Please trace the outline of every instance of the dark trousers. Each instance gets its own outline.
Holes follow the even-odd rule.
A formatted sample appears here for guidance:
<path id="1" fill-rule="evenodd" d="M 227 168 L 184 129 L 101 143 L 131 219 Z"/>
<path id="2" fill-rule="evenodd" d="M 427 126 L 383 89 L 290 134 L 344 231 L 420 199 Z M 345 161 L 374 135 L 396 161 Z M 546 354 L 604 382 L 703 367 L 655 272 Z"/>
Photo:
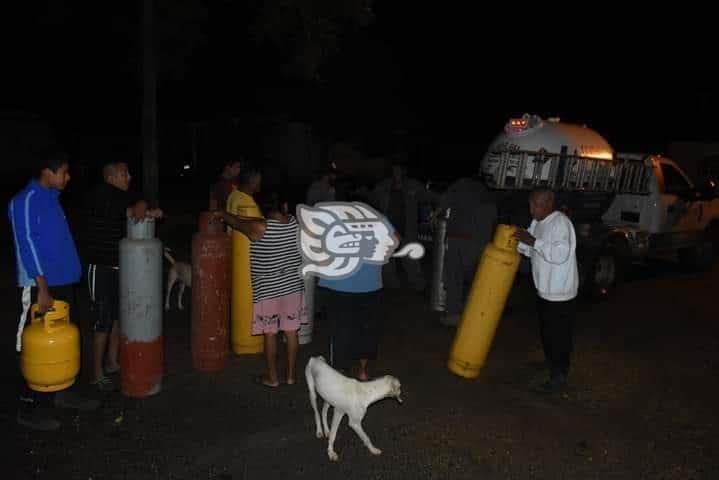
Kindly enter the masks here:
<path id="1" fill-rule="evenodd" d="M 445 261 L 444 279 L 446 291 L 446 310 L 448 314 L 461 315 L 464 309 L 466 299 L 474 278 L 483 247 L 477 240 L 449 238 Z"/>
<path id="2" fill-rule="evenodd" d="M 326 314 L 331 326 L 330 345 L 330 364 L 336 369 L 348 372 L 353 361 L 360 359 L 374 360 L 377 356 L 381 327 L 380 291 L 364 293 L 346 293 L 322 288 L 322 296 Z"/>
<path id="3" fill-rule="evenodd" d="M 575 300 L 553 302 L 537 297 L 537 305 L 540 328 L 540 336 L 545 356 L 552 376 L 561 375 L 568 375 L 570 367 L 570 359 L 573 348 L 573 327 L 575 315 Z"/>

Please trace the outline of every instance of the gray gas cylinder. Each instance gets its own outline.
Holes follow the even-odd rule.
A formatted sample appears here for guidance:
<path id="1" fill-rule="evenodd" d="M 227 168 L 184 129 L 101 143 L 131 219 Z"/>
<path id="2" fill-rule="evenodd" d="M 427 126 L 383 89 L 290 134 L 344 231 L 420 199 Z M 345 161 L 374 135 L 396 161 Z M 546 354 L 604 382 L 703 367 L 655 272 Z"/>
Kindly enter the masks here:
<path id="1" fill-rule="evenodd" d="M 128 219 L 126 238 L 122 239 L 119 246 L 120 282 L 119 301 L 120 305 L 121 359 L 121 385 L 123 394 L 133 397 L 144 397 L 158 393 L 161 389 L 163 366 L 162 320 L 163 316 L 162 289 L 162 244 L 155 236 L 155 220 L 149 218 L 138 222 Z"/>
<path id="2" fill-rule="evenodd" d="M 432 278 L 430 296 L 430 305 L 433 310 L 438 311 L 445 311 L 446 307 L 446 292 L 444 282 L 444 261 L 447 248 L 446 236 L 447 228 L 447 221 L 450 214 L 450 208 L 436 220 L 433 232 Z"/>

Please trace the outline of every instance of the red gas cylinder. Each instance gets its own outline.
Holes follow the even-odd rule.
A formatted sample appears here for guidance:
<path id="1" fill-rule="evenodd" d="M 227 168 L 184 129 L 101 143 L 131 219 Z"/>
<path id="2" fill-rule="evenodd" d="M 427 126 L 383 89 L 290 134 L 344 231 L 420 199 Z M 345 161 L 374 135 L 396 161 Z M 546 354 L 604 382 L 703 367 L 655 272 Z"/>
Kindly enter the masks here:
<path id="1" fill-rule="evenodd" d="M 231 247 L 230 238 L 224 229 L 224 225 L 209 212 L 202 212 L 199 217 L 199 231 L 193 236 L 192 247 L 192 325 L 191 329 L 193 365 L 197 370 L 205 372 L 218 372 L 224 368 L 229 351 L 228 333 L 230 313 Z"/>

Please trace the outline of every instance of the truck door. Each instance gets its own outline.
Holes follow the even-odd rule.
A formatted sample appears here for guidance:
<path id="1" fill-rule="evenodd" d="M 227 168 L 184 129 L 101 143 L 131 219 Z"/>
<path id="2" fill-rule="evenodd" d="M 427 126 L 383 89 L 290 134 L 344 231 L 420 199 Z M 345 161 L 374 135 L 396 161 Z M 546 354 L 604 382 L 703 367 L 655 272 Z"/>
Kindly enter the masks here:
<path id="1" fill-rule="evenodd" d="M 703 210 L 702 202 L 692 197 L 693 189 L 691 184 L 683 172 L 672 163 L 661 161 L 660 166 L 661 178 L 659 178 L 661 195 L 660 213 L 664 217 L 661 222 L 662 246 L 673 250 L 692 245 L 701 229 Z"/>

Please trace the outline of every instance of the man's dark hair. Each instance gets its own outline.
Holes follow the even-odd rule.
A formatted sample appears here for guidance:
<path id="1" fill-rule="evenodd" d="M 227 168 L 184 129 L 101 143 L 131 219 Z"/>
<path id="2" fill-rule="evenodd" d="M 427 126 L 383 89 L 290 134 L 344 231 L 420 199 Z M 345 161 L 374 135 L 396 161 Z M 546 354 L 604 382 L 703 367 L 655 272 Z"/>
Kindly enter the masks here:
<path id="1" fill-rule="evenodd" d="M 64 165 L 69 165 L 69 157 L 63 150 L 56 146 L 52 146 L 45 149 L 37 154 L 37 162 L 35 171 L 37 176 L 39 177 L 43 170 L 48 169 L 54 173 L 55 173 Z"/>
<path id="2" fill-rule="evenodd" d="M 233 165 L 237 163 L 238 163 L 242 166 L 244 166 L 245 161 L 243 157 L 242 156 L 238 156 L 234 157 L 230 156 L 231 157 L 225 157 L 224 161 L 222 163 L 222 169 Z"/>
<path id="3" fill-rule="evenodd" d="M 102 168 L 101 173 L 104 180 L 109 176 L 115 173 L 118 166 L 123 164 L 127 164 L 127 162 L 120 160 L 110 159 L 102 162 Z"/>
<path id="4" fill-rule="evenodd" d="M 278 212 L 282 212 L 282 206 L 286 203 L 286 199 L 277 192 L 271 191 L 270 192 L 260 193 L 258 200 L 258 205 L 262 213 L 266 216 L 272 213 Z"/>
<path id="5" fill-rule="evenodd" d="M 261 170 L 257 166 L 253 165 L 243 165 L 239 177 L 239 185 L 249 185 L 254 177 L 261 174 Z"/>
<path id="6" fill-rule="evenodd" d="M 555 200 L 555 194 L 554 190 L 548 187 L 540 186 L 532 189 L 530 193 L 530 198 L 541 198 L 554 204 Z"/>

